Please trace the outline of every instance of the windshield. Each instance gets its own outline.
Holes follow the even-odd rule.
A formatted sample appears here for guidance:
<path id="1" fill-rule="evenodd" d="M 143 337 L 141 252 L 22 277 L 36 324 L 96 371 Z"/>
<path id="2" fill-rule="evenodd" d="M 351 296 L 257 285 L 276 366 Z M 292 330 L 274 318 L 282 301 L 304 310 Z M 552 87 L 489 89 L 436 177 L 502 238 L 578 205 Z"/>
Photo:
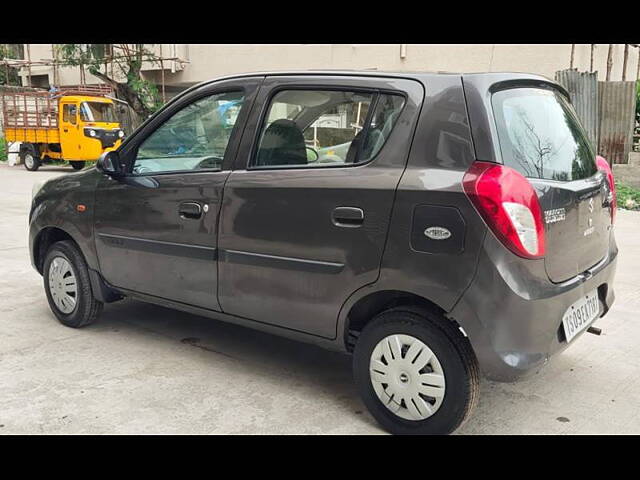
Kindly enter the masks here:
<path id="1" fill-rule="evenodd" d="M 101 102 L 82 102 L 80 109 L 81 120 L 88 122 L 100 122 L 115 123 L 118 121 L 113 103 Z"/>
<path id="2" fill-rule="evenodd" d="M 496 119 L 499 141 L 504 164 L 515 169 L 527 177 L 563 181 L 569 181 L 587 178 L 597 173 L 594 153 L 583 129 L 570 103 L 556 91 L 538 88 L 516 88 L 496 92 L 492 98 L 492 104 Z"/>

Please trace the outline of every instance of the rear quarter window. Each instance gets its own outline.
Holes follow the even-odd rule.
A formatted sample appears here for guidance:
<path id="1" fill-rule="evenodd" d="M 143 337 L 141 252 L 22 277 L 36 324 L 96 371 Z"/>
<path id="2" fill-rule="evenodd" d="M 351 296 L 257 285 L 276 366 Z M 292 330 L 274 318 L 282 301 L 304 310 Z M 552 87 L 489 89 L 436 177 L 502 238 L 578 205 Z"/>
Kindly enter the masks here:
<path id="1" fill-rule="evenodd" d="M 569 181 L 587 178 L 596 173 L 595 155 L 587 137 L 571 105 L 559 92 L 538 88 L 516 88 L 496 92 L 492 96 L 492 106 L 496 122 L 500 148 L 504 164 L 520 172 L 526 177 L 562 181 Z"/>

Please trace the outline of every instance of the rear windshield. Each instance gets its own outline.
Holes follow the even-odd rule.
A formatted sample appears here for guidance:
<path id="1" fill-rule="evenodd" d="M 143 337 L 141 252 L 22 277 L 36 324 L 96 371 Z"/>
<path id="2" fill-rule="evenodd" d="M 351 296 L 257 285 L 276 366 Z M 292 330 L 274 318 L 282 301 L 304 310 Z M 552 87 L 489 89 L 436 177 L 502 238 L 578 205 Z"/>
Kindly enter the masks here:
<path id="1" fill-rule="evenodd" d="M 587 178 L 597 173 L 594 153 L 570 103 L 559 92 L 538 88 L 517 88 L 496 92 L 492 97 L 492 105 L 496 119 L 499 141 L 504 164 L 515 169 L 527 177 L 563 181 L 569 181 Z"/>

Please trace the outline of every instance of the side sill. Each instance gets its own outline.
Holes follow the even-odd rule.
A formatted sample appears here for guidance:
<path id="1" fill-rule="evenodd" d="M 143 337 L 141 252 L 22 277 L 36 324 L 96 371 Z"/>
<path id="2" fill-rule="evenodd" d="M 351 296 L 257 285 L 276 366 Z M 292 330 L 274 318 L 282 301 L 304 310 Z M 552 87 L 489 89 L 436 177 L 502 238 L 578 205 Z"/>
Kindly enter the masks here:
<path id="1" fill-rule="evenodd" d="M 346 353 L 344 345 L 336 340 L 318 336 L 300 331 L 262 322 L 217 311 L 203 308 L 179 302 L 169 300 L 164 298 L 142 293 L 128 290 L 122 290 L 122 294 L 131 299 L 153 304 L 187 313 L 241 326 L 247 328 L 305 343 L 314 345 L 328 350 Z"/>

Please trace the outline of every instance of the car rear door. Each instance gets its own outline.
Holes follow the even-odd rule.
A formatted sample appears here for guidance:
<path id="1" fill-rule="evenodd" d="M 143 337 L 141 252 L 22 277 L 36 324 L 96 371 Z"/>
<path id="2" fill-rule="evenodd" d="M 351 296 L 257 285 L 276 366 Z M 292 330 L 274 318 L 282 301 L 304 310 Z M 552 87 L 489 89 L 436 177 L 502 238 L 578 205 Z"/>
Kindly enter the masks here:
<path id="1" fill-rule="evenodd" d="M 514 87 L 495 91 L 492 95 L 492 104 L 502 159 L 505 165 L 514 168 L 527 177 L 537 191 L 544 217 L 546 250 L 545 267 L 549 278 L 554 282 L 562 282 L 587 270 L 605 257 L 610 240 L 611 218 L 608 180 L 605 174 L 597 169 L 594 152 L 580 123 L 568 100 L 558 89 L 530 86 Z"/>
<path id="2" fill-rule="evenodd" d="M 424 91 L 422 85 L 413 80 L 379 77 L 294 75 L 266 77 L 242 140 L 234 169 L 226 183 L 219 230 L 219 299 L 223 312 L 328 338 L 335 338 L 338 313 L 345 300 L 360 287 L 376 281 L 387 234 L 396 187 L 404 169 Z"/>
<path id="3" fill-rule="evenodd" d="M 118 288 L 213 310 L 220 310 L 217 298 L 217 226 L 224 184 L 228 177 L 246 119 L 263 77 L 248 77 L 217 82 L 202 86 L 173 103 L 129 139 L 119 152 L 130 173 L 122 178 L 102 177 L 97 187 L 94 218 L 96 246 L 101 272 L 107 282 Z"/>

